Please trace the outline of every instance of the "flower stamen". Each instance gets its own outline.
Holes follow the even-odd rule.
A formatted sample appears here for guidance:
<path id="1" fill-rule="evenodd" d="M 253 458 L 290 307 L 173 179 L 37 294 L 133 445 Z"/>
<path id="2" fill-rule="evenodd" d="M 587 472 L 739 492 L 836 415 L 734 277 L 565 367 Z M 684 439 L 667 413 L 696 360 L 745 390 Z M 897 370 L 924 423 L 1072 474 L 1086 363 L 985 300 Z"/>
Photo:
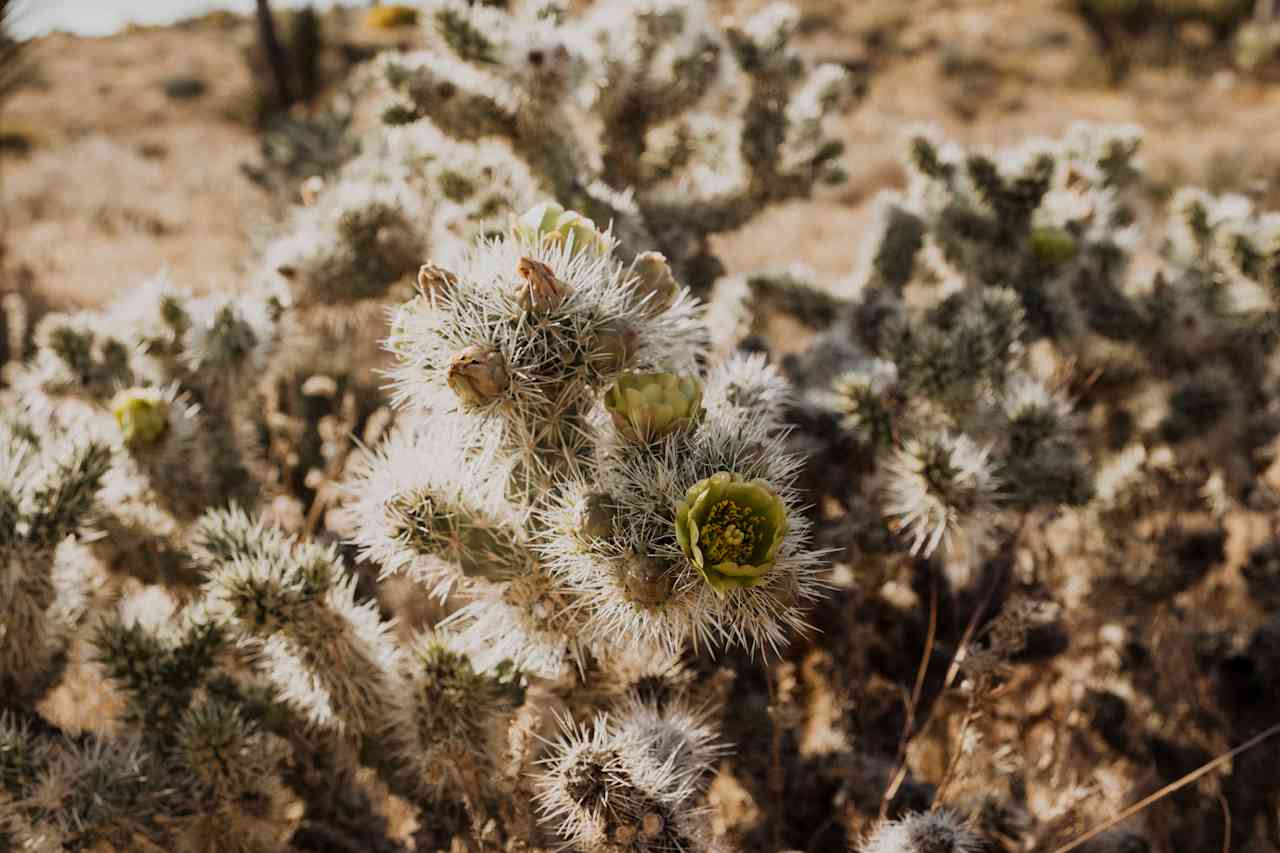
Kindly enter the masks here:
<path id="1" fill-rule="evenodd" d="M 732 499 L 724 499 L 712 507 L 705 522 L 702 535 L 706 553 L 713 563 L 730 562 L 738 563 L 749 562 L 759 540 L 761 519 L 750 510 L 737 504 Z"/>

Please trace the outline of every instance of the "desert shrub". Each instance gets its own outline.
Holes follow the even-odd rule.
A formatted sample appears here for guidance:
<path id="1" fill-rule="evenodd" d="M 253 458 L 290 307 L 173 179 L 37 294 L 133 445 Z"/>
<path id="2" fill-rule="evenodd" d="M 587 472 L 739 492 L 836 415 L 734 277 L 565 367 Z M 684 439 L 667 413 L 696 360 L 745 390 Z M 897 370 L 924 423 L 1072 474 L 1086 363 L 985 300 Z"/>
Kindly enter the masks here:
<path id="1" fill-rule="evenodd" d="M 1111 66 L 1113 76 L 1122 77 L 1138 63 L 1179 64 L 1209 70 L 1231 63 L 1233 55 L 1238 65 L 1248 68 L 1262 60 L 1259 52 L 1266 53 L 1266 31 L 1253 19 L 1258 5 L 1252 0 L 1073 0 L 1072 6 L 1090 30 Z"/>
<path id="2" fill-rule="evenodd" d="M 507 80 L 530 89 L 505 114 L 522 136 L 486 139 L 412 96 L 433 67 L 472 81 L 474 56 L 406 55 L 381 66 L 391 95 L 419 113 L 373 132 L 357 158 L 303 189 L 303 201 L 255 261 L 244 296 L 193 298 L 159 279 L 101 311 L 46 315 L 38 324 L 35 355 L 15 373 L 6 411 L 5 630 L 23 638 L 4 661 L 6 755 L 18 763 L 6 777 L 4 841 L 12 846 L 152 843 L 166 849 L 273 850 L 319 833 L 359 849 L 385 832 L 372 802 L 390 791 L 420 815 L 422 835 L 573 844 L 583 849 L 698 849 L 712 844 L 702 795 L 720 744 L 713 693 L 694 686 L 680 659 L 688 652 L 766 656 L 806 630 L 805 611 L 820 595 L 821 555 L 811 549 L 778 419 L 782 378 L 758 358 L 711 363 L 699 304 L 683 286 L 685 274 L 710 269 L 705 237 L 836 174 L 821 120 L 840 98 L 842 74 L 810 70 L 786 44 L 791 19 L 775 10 L 740 32 L 722 33 L 694 6 L 629 7 L 627 44 L 607 45 L 604 19 L 447 5 L 429 9 L 434 24 L 514 45 L 545 44 L 548 67 L 517 50 Z M 68 662 L 90 660 L 121 708 L 108 727 L 80 739 L 49 725 L 33 708 L 60 687 Z M 640 131 L 663 124 L 679 144 L 648 157 L 632 136 L 607 142 L 612 172 L 576 146 L 591 137 L 591 110 L 634 112 L 603 99 L 629 91 L 649 105 Z M 681 167 L 706 178 L 703 141 L 743 133 L 739 180 L 691 194 Z M 450 616 L 437 624 L 394 624 L 378 595 L 404 578 Z M 379 342 L 391 350 L 395 426 L 379 410 Z M 642 169 L 655 170 L 646 213 L 631 194 Z M 593 63 L 619 78 L 603 88 L 588 71 Z M 360 432 L 371 449 L 351 455 L 350 434 Z M 661 212 L 662 240 L 643 222 Z M 556 107 L 572 127 L 537 112 Z M 560 203 L 585 200 L 590 217 Z M 387 308 L 399 304 L 387 339 Z"/>
<path id="3" fill-rule="evenodd" d="M 912 131 L 905 140 L 906 188 L 881 195 L 861 263 L 844 283 L 848 298 L 836 299 L 797 269 L 724 280 L 713 310 L 739 333 L 754 329 L 760 310 L 787 311 L 817 332 L 808 351 L 782 360 L 797 402 L 787 406 L 791 447 L 808 457 L 800 478 L 809 499 L 823 506 L 814 537 L 853 573 L 871 619 L 916 618 L 931 600 L 938 645 L 960 644 L 944 688 L 915 711 L 938 723 L 917 732 L 919 755 L 950 751 L 934 806 L 957 808 L 998 831 L 1002 821 L 1025 821 L 1025 789 L 1003 788 L 1008 750 L 1021 742 L 998 722 L 1010 706 L 988 691 L 1000 683 L 1030 691 L 1054 680 L 1011 662 L 1055 658 L 1077 643 L 1098 650 L 1100 636 L 1122 624 L 1136 639 L 1117 673 L 1127 688 L 1120 710 L 1158 708 L 1182 694 L 1164 666 L 1220 668 L 1235 697 L 1262 694 L 1256 674 L 1272 666 L 1255 620 L 1274 611 L 1273 544 L 1261 543 L 1241 570 L 1248 601 L 1238 628 L 1219 628 L 1220 613 L 1236 611 L 1219 598 L 1232 518 L 1276 511 L 1272 479 L 1280 417 L 1275 386 L 1279 218 L 1238 197 L 1184 187 L 1158 212 L 1142 194 L 1141 136 L 1135 128 L 1077 126 L 1063 136 L 1000 149 L 962 148 L 928 131 Z M 825 625 L 849 636 L 847 673 L 863 691 L 874 688 L 864 673 L 889 671 L 909 684 L 916 662 L 884 661 L 894 647 L 859 651 L 876 633 L 842 625 L 835 613 Z M 1099 722 L 1111 745 L 1132 757 L 1175 749 L 1164 741 L 1135 741 L 1150 712 L 1129 710 L 1128 723 Z M 1192 602 L 1203 610 L 1181 627 L 1195 642 L 1147 638 L 1145 627 Z M 1226 717 L 1242 738 L 1261 727 L 1228 698 L 1195 704 L 1204 721 Z M 1213 844 L 1215 817 L 1169 813 L 1167 824 Z M 909 849 L 904 822 L 870 835 L 869 849 Z M 1086 747 L 1057 756 L 1051 766 L 1092 766 L 1098 755 Z M 1089 653 L 1075 651 L 1071 660 L 1104 669 Z M 1187 720 L 1197 738 L 1220 729 Z M 971 750 L 956 744 L 1002 742 L 1007 746 Z M 1021 764 L 1022 785 L 1037 772 Z M 1023 825 L 1019 834 L 1056 831 Z M 1196 766 L 1190 758 L 1168 780 Z M 852 797 L 864 783 L 844 781 Z"/>
<path id="4" fill-rule="evenodd" d="M 388 344 L 398 363 L 392 374 L 401 419 L 392 435 L 362 457 L 344 514 L 352 544 L 387 577 L 405 575 L 427 592 L 466 601 L 436 627 L 399 637 L 340 549 L 293 536 L 224 501 L 254 507 L 256 484 L 238 467 L 234 398 L 261 367 L 285 310 L 275 301 L 183 298 L 159 282 L 98 317 L 51 315 L 42 322 L 38 355 L 17 379 L 23 412 L 6 420 L 5 660 L 6 731 L 23 744 L 11 786 L 17 811 L 4 830 L 20 845 L 42 836 L 77 845 L 144 837 L 155 843 L 243 850 L 277 850 L 293 832 L 291 801 L 328 796 L 360 765 L 427 816 L 452 797 L 462 801 L 474 832 L 491 823 L 501 802 L 526 802 L 526 815 L 504 819 L 497 832 L 515 838 L 560 838 L 585 850 L 697 848 L 709 838 L 699 797 L 719 745 L 712 711 L 680 675 L 679 655 L 691 648 L 771 653 L 805 628 L 804 610 L 820 594 L 818 554 L 810 549 L 792 482 L 796 463 L 781 450 L 781 377 L 755 358 L 707 369 L 698 304 L 676 285 L 659 254 L 621 262 L 611 238 L 568 214 L 477 241 L 447 268 L 431 267 L 396 316 Z M 25 734 L 33 703 L 57 684 L 57 659 L 86 640 L 123 706 L 120 733 L 81 744 Z M 130 574 L 145 584 L 78 640 L 85 584 L 93 573 Z M 504 747 L 511 737 L 533 738 L 557 711 L 563 733 L 512 765 Z M 318 782 L 290 779 L 289 765 L 315 754 L 350 771 Z M 31 803 L 23 793 L 52 773 L 65 783 Z M 618 686 L 601 692 L 601 671 Z"/>

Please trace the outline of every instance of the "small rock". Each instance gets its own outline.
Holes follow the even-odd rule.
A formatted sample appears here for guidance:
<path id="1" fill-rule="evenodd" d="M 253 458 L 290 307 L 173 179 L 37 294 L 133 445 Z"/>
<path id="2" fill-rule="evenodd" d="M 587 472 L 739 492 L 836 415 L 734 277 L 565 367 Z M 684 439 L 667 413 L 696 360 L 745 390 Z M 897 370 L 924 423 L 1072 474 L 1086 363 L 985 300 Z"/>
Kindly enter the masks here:
<path id="1" fill-rule="evenodd" d="M 175 77 L 165 80 L 164 85 L 164 90 L 167 97 L 177 100 L 186 100 L 201 97 L 207 90 L 207 86 L 203 80 L 193 77 Z"/>

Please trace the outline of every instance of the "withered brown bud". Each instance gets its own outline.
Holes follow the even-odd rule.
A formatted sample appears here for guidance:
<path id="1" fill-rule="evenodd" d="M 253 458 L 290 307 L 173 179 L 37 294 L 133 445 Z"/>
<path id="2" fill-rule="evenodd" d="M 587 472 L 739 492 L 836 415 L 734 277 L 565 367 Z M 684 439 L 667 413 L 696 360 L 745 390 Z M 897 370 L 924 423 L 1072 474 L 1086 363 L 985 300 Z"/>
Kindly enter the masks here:
<path id="1" fill-rule="evenodd" d="M 638 333 L 631 327 L 618 321 L 610 321 L 600 327 L 595 336 L 594 349 L 598 356 L 597 368 L 605 373 L 619 371 L 627 367 L 635 353 L 638 343 Z"/>
<path id="2" fill-rule="evenodd" d="M 642 816 L 639 834 L 640 838 L 648 840 L 657 839 L 665 829 L 666 823 L 665 819 L 658 812 L 647 812 Z"/>
<path id="3" fill-rule="evenodd" d="M 659 313 L 667 308 L 674 302 L 679 290 L 679 286 L 664 255 L 660 252 L 650 251 L 637 255 L 630 270 L 634 278 L 634 300 L 653 313 Z"/>
<path id="4" fill-rule="evenodd" d="M 433 263 L 429 262 L 420 267 L 418 274 L 418 286 L 421 293 L 429 299 L 433 306 L 436 302 L 437 298 L 446 294 L 456 286 L 458 279 L 455 274 Z"/>
<path id="5" fill-rule="evenodd" d="M 448 385 L 461 400 L 470 405 L 484 405 L 500 397 L 507 390 L 509 375 L 501 354 L 480 345 L 472 345 L 455 354 L 451 360 L 447 378 Z"/>
<path id="6" fill-rule="evenodd" d="M 611 495 L 604 493 L 593 493 L 586 496 L 579 509 L 578 522 L 579 532 L 588 539 L 605 539 L 612 535 L 616 509 Z"/>
<path id="7" fill-rule="evenodd" d="M 656 607 L 666 602 L 670 598 L 674 580 L 669 564 L 661 560 L 647 555 L 633 553 L 625 559 L 623 566 L 623 581 L 629 598 L 634 602 L 643 606 Z"/>
<path id="8" fill-rule="evenodd" d="M 522 280 L 517 292 L 518 302 L 524 310 L 536 313 L 547 313 L 560 305 L 568 294 L 569 289 L 566 283 L 558 279 L 548 265 L 527 257 L 522 257 L 518 262 L 517 271 Z"/>
<path id="9" fill-rule="evenodd" d="M 303 206 L 313 206 L 318 200 L 325 187 L 325 182 L 323 177 L 319 175 L 313 175 L 302 182 L 300 186 L 300 195 Z"/>

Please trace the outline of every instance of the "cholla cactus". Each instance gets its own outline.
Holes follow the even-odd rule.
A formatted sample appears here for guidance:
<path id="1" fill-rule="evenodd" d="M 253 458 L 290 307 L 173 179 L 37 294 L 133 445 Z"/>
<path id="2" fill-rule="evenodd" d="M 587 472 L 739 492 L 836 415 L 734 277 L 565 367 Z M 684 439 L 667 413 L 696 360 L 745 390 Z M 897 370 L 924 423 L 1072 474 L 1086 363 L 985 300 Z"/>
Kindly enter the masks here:
<path id="1" fill-rule="evenodd" d="M 93 525 L 104 534 L 90 546 L 110 566 L 154 581 L 158 575 L 177 581 L 186 574 L 177 555 L 187 526 L 210 505 L 228 500 L 255 501 L 262 485 L 251 473 L 258 464 L 239 419 L 244 390 L 264 368 L 275 340 L 280 307 L 274 298 L 189 297 L 159 278 L 100 311 L 45 315 L 37 329 L 37 352 L 28 363 L 11 372 L 10 400 L 21 400 L 34 417 L 75 435 L 88 436 L 110 449 L 110 464 L 101 479 L 103 511 Z"/>
<path id="2" fill-rule="evenodd" d="M 85 748 L 52 733 L 38 745 L 51 758 L 13 783 L 23 804 L 3 830 L 30 847 L 48 830 L 59 844 L 126 843 L 136 835 L 168 849 L 276 850 L 298 829 L 299 799 L 311 811 L 377 782 L 429 815 L 450 799 L 461 804 L 476 834 L 501 815 L 500 834 L 534 843 L 557 838 L 588 851 L 702 849 L 712 846 L 702 796 L 719 747 L 710 705 L 678 661 L 686 650 L 774 652 L 805 627 L 805 607 L 820 595 L 821 555 L 807 546 L 808 523 L 791 480 L 798 464 L 783 452 L 782 376 L 757 357 L 707 369 L 701 311 L 657 253 L 624 263 L 612 237 L 575 213 L 545 207 L 505 232 L 418 270 L 419 293 L 398 308 L 388 340 L 399 423 L 385 441 L 361 456 L 342 520 L 358 553 L 388 576 L 402 574 L 452 612 L 430 628 L 392 623 L 340 546 L 295 535 L 265 520 L 254 489 L 237 490 L 227 471 L 245 445 L 231 426 L 245 374 L 259 368 L 271 334 L 239 300 L 220 301 L 204 311 L 160 285 L 107 312 L 113 333 L 100 336 L 98 317 L 47 319 L 44 349 L 17 377 L 37 416 L 74 427 L 84 446 L 6 423 L 9 541 L 5 607 L 23 636 L 4 646 L 5 684 L 20 710 L 54 683 L 76 611 L 61 565 L 100 574 L 121 594 L 115 612 L 94 622 L 88 654 L 120 700 L 114 728 Z M 565 739 L 536 749 L 540 721 L 552 711 L 595 722 L 565 724 Z M 80 546 L 74 538 L 90 525 L 108 535 Z"/>
<path id="3" fill-rule="evenodd" d="M 351 306 L 371 299 L 384 305 L 416 267 L 415 257 L 437 255 L 456 242 L 494 231 L 550 193 L 555 200 L 539 208 L 538 220 L 569 207 L 586 223 L 615 227 L 626 260 L 656 247 L 664 252 L 680 281 L 699 290 L 709 285 L 721 268 L 708 249 L 707 236 L 740 227 L 768 204 L 806 195 L 816 183 L 839 180 L 840 144 L 827 133 L 825 119 L 845 103 L 852 87 L 844 71 L 830 64 L 810 69 L 789 45 L 797 15 L 777 4 L 738 27 L 717 28 L 703 3 L 609 4 L 575 17 L 555 3 L 529 2 L 504 10 L 452 0 L 433 0 L 420 15 L 437 49 L 383 57 L 375 65 L 382 87 L 352 87 L 355 99 L 377 101 L 390 132 L 369 134 L 357 156 L 332 177 L 308 186 L 285 234 L 267 245 L 257 277 L 289 288 L 299 306 Z"/>
<path id="4" fill-rule="evenodd" d="M 543 760 L 544 771 L 538 781 L 537 803 L 545 820 L 558 828 L 558 834 L 581 851 L 633 850 L 650 851 L 705 849 L 708 842 L 696 801 L 702 780 L 718 750 L 706 721 L 685 708 L 658 709 L 639 702 L 625 709 L 617 720 L 602 714 L 585 727 L 564 720 L 561 737 L 551 745 L 551 754 Z"/>
<path id="5" fill-rule="evenodd" d="M 587 14 L 571 16 L 557 3 L 527 2 L 507 11 L 450 0 L 436 0 L 425 7 L 422 20 L 445 48 L 383 59 L 389 97 L 383 117 L 402 132 L 421 133 L 424 123 L 456 141 L 459 157 L 441 159 L 459 177 L 438 173 L 442 191 L 496 199 L 499 207 L 488 211 L 491 219 L 502 210 L 501 195 L 481 192 L 469 166 L 488 138 L 501 139 L 531 185 L 598 225 L 613 223 L 624 261 L 655 247 L 665 254 L 680 281 L 696 289 L 707 287 L 720 268 L 706 246 L 709 235 L 739 227 L 770 203 L 806 195 L 816 183 L 840 178 L 835 162 L 841 146 L 825 132 L 824 119 L 841 105 L 851 88 L 844 72 L 834 66 L 807 67 L 789 45 L 797 15 L 786 6 L 771 6 L 746 22 L 720 30 L 702 3 L 599 4 Z"/>
<path id="6" fill-rule="evenodd" d="M 879 199 L 880 217 L 854 282 L 860 291 L 796 374 L 814 402 L 833 411 L 866 452 L 859 489 L 882 514 L 910 552 L 972 563 L 1001 541 L 990 536 L 1009 516 L 1044 505 L 1086 505 L 1106 518 L 1096 527 L 1117 534 L 1132 527 L 1119 519 L 1176 492 L 1141 497 L 1125 491 L 1094 501 L 1093 477 L 1126 442 L 1178 449 L 1181 473 L 1200 478 L 1177 489 L 1187 507 L 1204 502 L 1200 488 L 1213 479 L 1218 510 L 1243 495 L 1256 463 L 1238 454 L 1251 431 L 1240 382 L 1226 376 L 1243 369 L 1247 387 L 1261 388 L 1272 348 L 1276 217 L 1257 215 L 1241 197 L 1216 198 L 1191 188 L 1175 195 L 1159 264 L 1132 262 L 1158 242 L 1141 231 L 1141 207 L 1132 191 L 1140 172 L 1137 130 L 1078 126 L 1059 141 L 1034 141 L 1007 152 L 967 152 L 920 131 L 908 139 L 909 187 Z M 1102 437 L 1086 428 L 1085 401 L 1116 424 L 1129 424 L 1129 435 Z M 1158 556 L 1137 563 L 1154 570 Z"/>
<path id="7" fill-rule="evenodd" d="M 401 309 L 390 345 L 402 363 L 394 370 L 400 404 L 432 414 L 430 430 L 392 443 L 359 487 L 357 519 L 384 519 L 375 527 L 363 521 L 356 541 L 391 570 L 410 566 L 437 576 L 433 587 L 447 589 L 486 566 L 490 580 L 510 580 L 510 587 L 463 609 L 464 636 L 494 640 L 486 626 L 494 613 L 528 607 L 528 613 L 498 621 L 520 658 L 537 658 L 545 671 L 554 673 L 592 647 L 607 648 L 621 632 L 635 642 L 675 649 L 690 641 L 776 647 L 788 629 L 801 625 L 800 604 L 815 595 L 815 559 L 802 548 L 806 527 L 788 485 L 794 466 L 779 450 L 779 425 L 761 405 L 731 405 L 720 373 L 707 378 L 722 405 L 702 413 L 702 385 L 696 366 L 703 339 L 692 302 L 682 296 L 658 314 L 635 289 L 638 278 L 609 254 L 582 253 L 517 228 L 516 235 L 472 249 L 452 270 L 457 283 L 433 301 L 420 298 Z M 762 495 L 762 504 L 745 503 L 743 529 L 761 538 L 753 581 L 727 594 L 686 541 L 680 507 L 692 488 L 714 476 L 737 478 Z M 521 301 L 529 261 L 560 295 L 553 305 Z M 731 367 L 767 389 L 778 380 L 758 361 Z M 614 336 L 630 340 L 619 358 Z M 727 498 L 698 511 L 720 511 Z M 440 462 L 421 458 L 431 446 Z M 627 372 L 659 367 L 671 373 Z M 502 508 L 505 499 L 524 509 Z M 600 420 L 607 409 L 615 423 Z"/>
<path id="8" fill-rule="evenodd" d="M 982 840 L 953 814 L 943 810 L 936 812 L 909 815 L 899 820 L 886 822 L 872 833 L 858 849 L 860 853 L 976 853 L 982 846 Z"/>
<path id="9" fill-rule="evenodd" d="M 0 424 L 0 592 L 0 682 L 8 703 L 22 704 L 36 699 L 57 682 L 56 657 L 64 651 L 69 632 L 78 617 L 83 567 L 76 559 L 58 559 L 60 550 L 88 532 L 98 493 L 110 465 L 110 446 L 86 436 L 70 435 L 8 415 Z"/>
<path id="10" fill-rule="evenodd" d="M 779 5 L 741 25 L 720 30 L 701 3 L 620 4 L 573 16 L 556 4 L 533 2 L 504 9 L 449 0 L 427 4 L 419 16 L 434 50 L 381 57 L 349 87 L 355 113 L 382 112 L 387 122 L 363 136 L 359 154 L 334 174 L 309 177 L 284 232 L 266 245 L 251 279 L 284 297 L 291 307 L 279 330 L 280 352 L 240 415 L 252 423 L 272 470 L 260 472 L 298 496 L 307 529 L 316 529 L 347 457 L 324 432 L 362 432 L 373 418 L 382 431 L 376 371 L 384 365 L 376 345 L 387 307 L 405 300 L 423 260 L 444 258 L 454 247 L 500 233 L 518 215 L 529 242 L 560 243 L 574 233 L 576 250 L 607 251 L 590 236 L 611 225 L 623 260 L 632 260 L 650 311 L 660 314 L 678 294 L 680 284 L 704 290 L 722 269 L 708 248 L 708 236 L 741 226 L 768 204 L 808 194 L 816 182 L 839 179 L 839 145 L 827 133 L 824 120 L 846 100 L 850 82 L 836 66 L 809 68 L 788 44 L 796 16 Z M 316 375 L 336 380 L 349 409 L 307 417 L 320 403 L 302 387 Z M 629 359 L 632 331 L 601 329 L 600 358 Z M 474 352 L 459 365 L 457 384 L 464 385 L 483 353 Z"/>
<path id="11" fill-rule="evenodd" d="M 565 239 L 548 239 L 532 215 L 501 238 L 482 241 L 451 263 L 426 274 L 424 292 L 398 309 L 388 343 L 398 362 L 392 373 L 401 414 L 396 434 L 365 457 L 365 471 L 351 486 L 348 522 L 362 554 L 390 574 L 404 572 L 438 595 L 466 601 L 417 655 L 448 662 L 449 677 L 476 680 L 517 672 L 563 685 L 576 674 L 588 688 L 592 662 L 675 655 L 689 645 L 774 650 L 803 625 L 804 604 L 819 595 L 819 556 L 805 547 L 808 526 L 790 484 L 796 464 L 781 451 L 780 376 L 758 359 L 741 359 L 700 377 L 705 341 L 695 301 L 680 293 L 659 311 L 641 274 L 615 257 L 610 233 L 570 231 Z M 652 706 L 635 697 L 582 730 L 571 723 L 552 755 L 538 795 L 544 815 L 558 834 L 589 851 L 617 842 L 654 850 L 695 843 L 696 794 L 711 752 L 708 719 L 676 704 Z M 446 741 L 477 756 L 452 765 L 475 768 L 485 755 L 481 729 Z M 502 704 L 466 714 L 477 725 Z M 560 212 L 557 217 L 582 230 L 582 220 Z M 408 712 L 421 732 L 426 711 Z M 590 794 L 583 773 L 605 786 Z"/>

